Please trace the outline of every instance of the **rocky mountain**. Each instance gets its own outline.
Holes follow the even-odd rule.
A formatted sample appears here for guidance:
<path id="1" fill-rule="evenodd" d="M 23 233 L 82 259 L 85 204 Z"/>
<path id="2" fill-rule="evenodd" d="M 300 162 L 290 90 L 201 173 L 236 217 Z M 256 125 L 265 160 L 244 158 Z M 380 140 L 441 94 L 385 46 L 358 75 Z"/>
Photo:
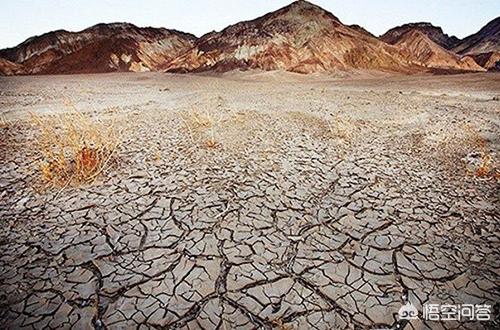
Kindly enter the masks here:
<path id="1" fill-rule="evenodd" d="M 474 34 L 470 36 L 465 38 L 452 49 L 456 53 L 464 55 L 471 54 L 479 54 L 493 52 L 500 52 L 500 17 L 497 17 L 486 25 L 481 30 Z"/>
<path id="2" fill-rule="evenodd" d="M 470 57 L 461 58 L 457 55 L 445 49 L 433 41 L 425 34 L 418 30 L 411 30 L 400 36 L 398 41 L 394 44 L 399 48 L 406 53 L 406 56 L 413 64 L 432 69 L 458 71 L 483 71 L 485 70 Z"/>
<path id="3" fill-rule="evenodd" d="M 465 57 L 471 57 L 473 60 L 484 68 L 490 71 L 500 71 L 500 54 L 499 50 L 494 52 L 489 52 L 485 53 L 475 54 L 466 55 Z"/>
<path id="4" fill-rule="evenodd" d="M 371 37 L 376 37 L 373 34 L 364 28 L 356 24 L 353 24 L 348 26 L 350 28 Z"/>
<path id="5" fill-rule="evenodd" d="M 16 63 L 14 63 L 5 59 L 1 58 L 0 59 L 0 75 L 10 75 L 23 74 L 24 72 L 22 66 Z"/>
<path id="6" fill-rule="evenodd" d="M 174 72 L 196 72 L 213 70 L 222 72 L 237 69 L 283 70 L 302 73 L 365 70 L 372 70 L 410 72 L 414 69 L 395 47 L 382 42 L 366 33 L 342 24 L 336 16 L 306 1 L 296 1 L 288 6 L 251 21 L 243 22 L 230 26 L 220 32 L 213 32 L 203 36 L 196 41 L 193 48 L 164 66 L 165 71 Z"/>
<path id="7" fill-rule="evenodd" d="M 425 35 L 431 40 L 442 47 L 446 49 L 450 49 L 457 45 L 461 41 L 457 37 L 448 35 L 444 33 L 441 27 L 437 27 L 429 23 L 423 22 L 418 23 L 413 23 L 405 24 L 401 26 L 393 28 L 389 30 L 384 34 L 380 36 L 380 40 L 390 44 L 396 44 L 400 40 L 402 36 L 411 31 L 418 31 Z"/>
<path id="8" fill-rule="evenodd" d="M 0 75 L 23 74 L 89 73 L 123 71 L 144 71 L 193 72 L 213 71 L 222 72 L 238 69 L 282 70 L 300 73 L 378 71 L 403 73 L 456 71 L 479 71 L 483 70 L 475 61 L 492 70 L 498 67 L 498 48 L 500 18 L 495 19 L 477 33 L 461 41 L 444 33 L 441 28 L 425 23 L 414 23 L 391 29 L 378 39 L 359 25 L 345 25 L 331 13 L 306 1 L 301 0 L 253 20 L 234 24 L 219 32 L 211 32 L 198 39 L 192 35 L 162 28 L 142 28 L 126 23 L 99 24 L 78 32 L 60 30 L 33 37 L 13 48 L 0 50 Z M 459 53 L 462 58 L 451 52 L 450 48 Z"/>
<path id="9" fill-rule="evenodd" d="M 75 73 L 110 72 L 115 71 L 144 71 L 155 70 L 159 65 L 171 60 L 186 50 L 192 47 L 195 37 L 192 35 L 162 28 L 140 28 L 128 23 L 114 23 L 112 24 L 99 24 L 79 32 L 70 32 L 62 30 L 52 32 L 29 39 L 14 48 L 0 50 L 0 57 L 22 67 L 25 73 L 34 74 Z"/>
<path id="10" fill-rule="evenodd" d="M 346 26 L 332 14 L 306 1 L 296 1 L 290 5 L 254 20 L 235 24 L 221 31 L 208 34 L 197 40 L 194 47 L 164 66 L 166 71 L 173 72 L 227 71 L 237 69 L 283 70 L 302 73 L 371 70 L 408 73 L 442 70 L 459 71 L 483 71 L 471 58 L 461 59 L 432 40 L 434 39 L 450 48 L 459 39 L 445 35 L 441 29 L 426 23 L 411 24 L 389 31 L 381 41 L 362 28 L 356 25 Z"/>

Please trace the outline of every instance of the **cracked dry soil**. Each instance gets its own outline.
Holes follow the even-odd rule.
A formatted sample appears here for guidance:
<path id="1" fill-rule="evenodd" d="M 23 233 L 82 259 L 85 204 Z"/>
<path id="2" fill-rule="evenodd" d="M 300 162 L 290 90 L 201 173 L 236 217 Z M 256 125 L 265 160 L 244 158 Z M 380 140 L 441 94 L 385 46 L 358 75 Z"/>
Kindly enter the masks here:
<path id="1" fill-rule="evenodd" d="M 3 328 L 146 329 L 342 329 L 346 328 L 467 329 L 498 328 L 499 297 L 499 177 L 476 178 L 463 157 L 474 152 L 487 152 L 496 157 L 499 145 L 500 74 L 346 80 L 269 74 L 236 74 L 217 77 L 150 74 L 90 75 L 0 78 L 0 105 L 3 118 L 0 166 L 0 319 Z M 37 133 L 29 121 L 30 111 L 42 116 L 68 111 L 61 100 L 69 96 L 79 110 L 114 121 L 126 132 L 118 151 L 118 161 L 90 185 L 72 185 L 63 189 L 40 189 L 38 163 L 41 156 L 33 146 Z M 424 303 L 459 304 L 491 304 L 493 321 L 488 322 L 424 321 L 398 322 L 398 309 L 409 300 L 420 312 Z M 194 111 L 209 117 L 210 123 L 192 130 L 187 122 Z"/>

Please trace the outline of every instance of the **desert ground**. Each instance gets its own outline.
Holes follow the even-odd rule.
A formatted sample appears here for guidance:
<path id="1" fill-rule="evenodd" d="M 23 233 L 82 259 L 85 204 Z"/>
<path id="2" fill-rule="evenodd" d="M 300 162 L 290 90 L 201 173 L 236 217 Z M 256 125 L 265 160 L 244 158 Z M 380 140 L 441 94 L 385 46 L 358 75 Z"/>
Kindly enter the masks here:
<path id="1" fill-rule="evenodd" d="M 0 77 L 0 220 L 0 319 L 3 328 L 146 329 L 334 329 L 355 328 L 456 329 L 497 328 L 500 296 L 500 218 L 498 156 L 500 145 L 500 73 L 437 76 L 385 76 L 356 78 L 278 73 L 231 73 L 215 76 L 144 73 L 19 77 Z M 41 166 L 48 154 L 40 147 L 45 123 L 81 112 L 114 132 L 115 146 L 100 171 L 88 181 L 49 182 Z M 488 322 L 398 320 L 398 309 L 410 301 L 422 313 L 424 303 L 492 305 L 492 320 Z"/>

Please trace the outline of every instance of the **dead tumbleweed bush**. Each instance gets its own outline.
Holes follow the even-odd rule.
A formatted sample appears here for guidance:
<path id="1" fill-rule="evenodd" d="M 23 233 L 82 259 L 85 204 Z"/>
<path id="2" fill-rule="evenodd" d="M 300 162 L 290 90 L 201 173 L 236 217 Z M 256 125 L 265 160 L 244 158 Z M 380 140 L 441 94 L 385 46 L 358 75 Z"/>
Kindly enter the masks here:
<path id="1" fill-rule="evenodd" d="M 10 121 L 3 116 L 0 116 L 0 129 L 5 129 L 9 127 L 10 127 Z"/>
<path id="2" fill-rule="evenodd" d="M 66 113 L 43 117 L 32 114 L 32 123 L 38 128 L 40 133 L 37 140 L 37 149 L 42 159 L 40 166 L 42 179 L 48 184 L 54 186 L 64 186 L 74 183 L 91 182 L 111 164 L 115 157 L 115 153 L 120 141 L 114 123 L 106 123 L 78 111 L 72 111 Z"/>
<path id="3" fill-rule="evenodd" d="M 12 154 L 14 147 L 18 145 L 14 138 L 15 137 L 15 133 L 20 131 L 21 129 L 18 122 L 13 121 L 3 116 L 0 116 L 0 160 L 4 160 L 7 156 Z"/>
<path id="4" fill-rule="evenodd" d="M 468 172 L 478 178 L 482 178 L 486 179 L 491 178 L 499 179 L 500 175 L 498 163 L 494 154 L 490 150 L 488 146 L 488 141 L 483 137 L 479 133 L 474 126 L 467 124 L 463 126 L 463 134 L 467 137 L 461 140 L 462 152 L 462 161 L 465 161 Z"/>
<path id="5" fill-rule="evenodd" d="M 335 116 L 331 115 L 333 118 L 327 122 L 329 130 L 329 132 L 332 137 L 336 137 L 349 143 L 353 140 L 356 134 L 359 129 L 351 119 L 347 118 L 343 118 L 336 114 Z"/>
<path id="6" fill-rule="evenodd" d="M 200 111 L 193 109 L 185 113 L 181 114 L 181 118 L 190 136 L 192 142 L 195 143 L 202 141 L 200 146 L 211 149 L 215 148 L 219 145 L 215 137 L 216 133 L 216 126 L 221 120 L 220 118 L 216 119 L 213 113 L 209 112 L 208 110 Z"/>
<path id="7" fill-rule="evenodd" d="M 461 125 L 449 125 L 445 127 L 433 127 L 433 133 L 426 135 L 425 145 L 441 159 L 444 161 L 444 165 L 454 171 L 457 169 L 457 164 L 465 164 L 465 169 L 467 173 L 478 178 L 494 178 L 499 179 L 500 175 L 498 161 L 488 146 L 488 142 L 477 130 L 472 124 L 463 124 Z"/>
<path id="8" fill-rule="evenodd" d="M 7 138 L 5 137 L 11 136 L 14 131 L 18 128 L 18 122 L 9 119 L 3 116 L 0 116 L 0 134 L 1 132 L 0 145 Z"/>
<path id="9" fill-rule="evenodd" d="M 491 155 L 489 154 L 482 154 L 478 165 L 475 171 L 475 175 L 478 177 L 483 177 L 494 176 L 498 179 L 500 173 L 496 172 L 493 172 L 493 160 Z"/>
<path id="10" fill-rule="evenodd" d="M 299 125 L 300 128 L 304 130 L 309 131 L 315 136 L 330 139 L 335 139 L 341 141 L 342 143 L 349 144 L 353 141 L 360 130 L 359 123 L 347 116 L 341 116 L 338 114 L 330 114 L 330 118 L 324 118 L 317 116 L 297 111 L 292 111 L 287 114 L 289 118 Z"/>
<path id="11" fill-rule="evenodd" d="M 294 328 L 290 325 L 286 325 L 282 319 L 281 318 L 277 318 L 277 319 L 271 321 L 272 326 L 276 329 L 279 330 L 291 330 Z"/>

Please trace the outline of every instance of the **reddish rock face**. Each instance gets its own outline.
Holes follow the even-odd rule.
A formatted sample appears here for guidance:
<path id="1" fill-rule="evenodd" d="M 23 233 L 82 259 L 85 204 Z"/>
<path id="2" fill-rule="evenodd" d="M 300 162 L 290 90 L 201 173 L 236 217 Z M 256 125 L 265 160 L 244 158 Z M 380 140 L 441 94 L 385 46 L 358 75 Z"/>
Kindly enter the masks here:
<path id="1" fill-rule="evenodd" d="M 479 70 L 478 65 L 487 70 L 498 70 L 500 63 L 498 64 L 500 51 L 500 17 L 490 22 L 478 32 L 462 40 L 455 37 L 450 37 L 443 33 L 442 29 L 429 23 L 416 23 L 406 24 L 400 27 L 393 28 L 380 37 L 381 40 L 390 44 L 398 46 L 408 52 L 409 58 L 415 62 L 419 62 L 425 66 L 438 69 L 445 68 L 460 70 L 471 70 L 475 71 Z M 445 49 L 439 49 L 440 46 Z"/>
<path id="2" fill-rule="evenodd" d="M 360 26 L 343 24 L 332 14 L 306 1 L 301 0 L 254 20 L 238 23 L 218 32 L 213 32 L 196 39 L 193 35 L 161 28 L 140 28 L 128 23 L 99 24 L 79 32 L 56 31 L 28 39 L 17 47 L 0 50 L 0 74 L 40 74 L 133 71 L 197 72 L 208 71 L 224 72 L 237 69 L 281 70 L 302 73 L 376 71 L 404 73 L 430 72 L 484 71 L 475 61 L 489 69 L 496 69 L 498 63 L 500 18 L 495 19 L 476 34 L 462 40 L 444 34 L 441 28 L 433 26 L 429 23 L 411 23 L 392 29 L 378 39 Z"/>
<path id="3" fill-rule="evenodd" d="M 484 71 L 484 69 L 473 60 L 469 58 L 461 58 L 455 54 L 443 48 L 434 42 L 426 35 L 422 32 L 418 30 L 411 30 L 400 36 L 395 45 L 401 49 L 406 53 L 406 57 L 415 64 L 424 67 L 431 69 L 457 71 Z"/>
<path id="4" fill-rule="evenodd" d="M 112 24 L 99 24 L 79 32 L 55 31 L 36 37 L 31 38 L 16 47 L 0 51 L 0 57 L 22 66 L 25 73 L 34 74 L 71 73 L 84 73 L 122 71 L 146 71 L 155 70 L 159 64 L 169 61 L 193 45 L 195 37 L 188 34 L 162 28 L 139 28 L 131 24 L 123 23 L 116 23 Z"/>
<path id="5" fill-rule="evenodd" d="M 500 71 L 500 51 L 493 51 L 495 52 L 490 52 L 477 54 L 473 54 L 465 56 L 465 57 L 469 57 L 473 59 L 473 60 L 484 68 L 490 71 Z"/>
<path id="6" fill-rule="evenodd" d="M 305 1 L 298 1 L 277 11 L 251 21 L 238 23 L 220 32 L 207 34 L 196 41 L 196 46 L 164 66 L 165 70 L 171 72 L 228 71 L 236 68 L 243 69 L 281 70 L 303 73 L 370 70 L 406 73 L 438 70 L 463 71 L 479 71 L 484 70 L 469 59 L 463 60 L 434 42 L 432 38 L 439 40 L 450 48 L 458 39 L 444 34 L 441 29 L 428 24 L 410 24 L 401 29 L 394 29 L 385 38 L 389 43 L 379 40 L 359 26 L 345 26 L 333 14 Z M 407 34 L 418 31 L 419 35 Z"/>
<path id="7" fill-rule="evenodd" d="M 228 71 L 236 68 L 245 69 L 280 70 L 304 73 L 367 70 L 410 72 L 414 69 L 402 55 L 399 49 L 378 40 L 365 31 L 344 25 L 332 14 L 305 1 L 297 1 L 286 7 L 251 21 L 243 22 L 230 26 L 222 31 L 208 34 L 197 40 L 194 47 L 164 66 L 165 71 L 174 72 L 192 72 L 212 70 L 219 71 Z"/>
<path id="8" fill-rule="evenodd" d="M 456 36 L 450 36 L 444 33 L 441 27 L 434 26 L 430 23 L 421 22 L 423 23 L 413 23 L 405 24 L 401 26 L 391 29 L 381 36 L 380 35 L 380 40 L 390 44 L 394 44 L 398 43 L 405 34 L 412 31 L 418 31 L 426 36 L 435 43 L 446 49 L 451 49 L 461 41 Z"/>
<path id="9" fill-rule="evenodd" d="M 380 37 L 381 40 L 390 44 L 398 46 L 406 51 L 409 59 L 415 62 L 425 66 L 437 69 L 448 68 L 458 70 L 471 70 L 476 71 L 480 70 L 479 66 L 487 70 L 500 70 L 500 16 L 486 25 L 478 32 L 462 40 L 455 37 L 451 37 L 444 33 L 440 27 L 436 27 L 429 23 L 413 23 L 404 25 L 390 30 Z M 441 49 L 436 46 L 440 46 L 446 49 Z"/>
<path id="10" fill-rule="evenodd" d="M 22 66 L 16 63 L 0 58 L 0 75 L 9 75 L 24 74 Z"/>

